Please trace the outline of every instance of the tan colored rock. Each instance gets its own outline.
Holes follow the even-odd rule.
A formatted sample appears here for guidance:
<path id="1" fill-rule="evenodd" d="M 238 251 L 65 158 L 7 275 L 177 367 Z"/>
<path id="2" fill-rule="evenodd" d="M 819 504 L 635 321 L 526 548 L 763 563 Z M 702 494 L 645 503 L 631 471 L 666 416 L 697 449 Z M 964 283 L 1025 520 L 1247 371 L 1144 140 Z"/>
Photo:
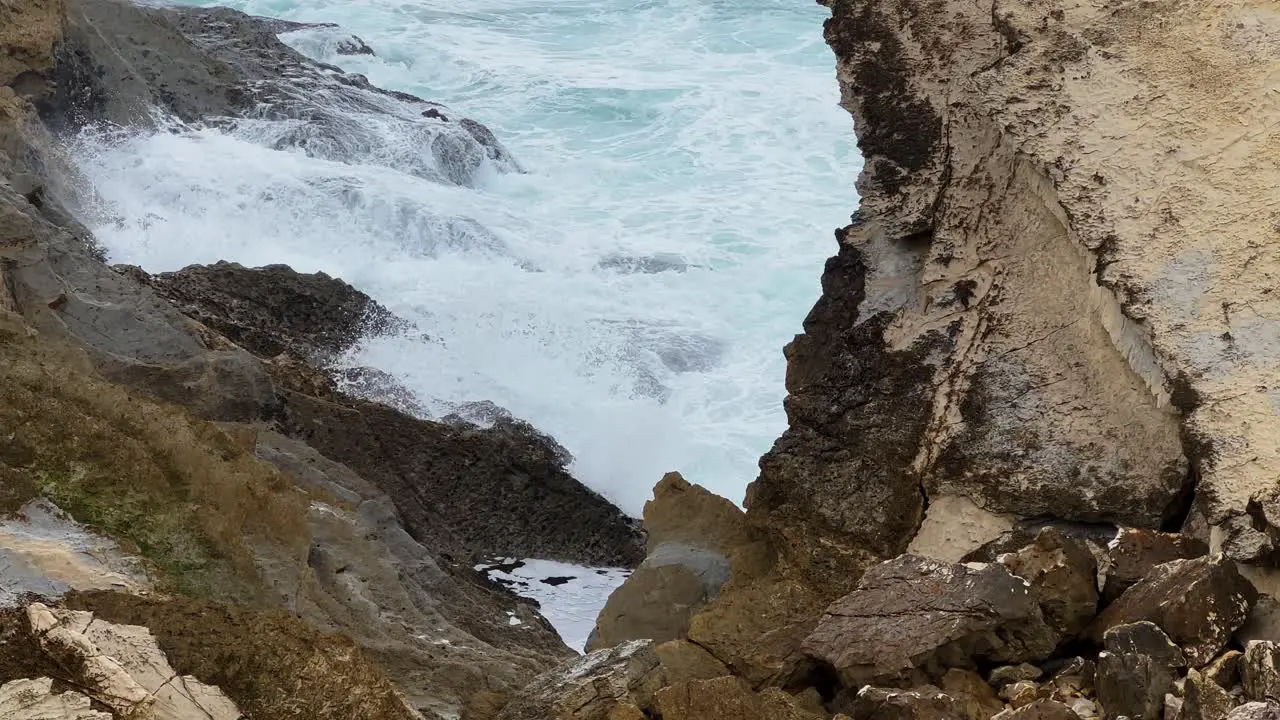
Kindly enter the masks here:
<path id="1" fill-rule="evenodd" d="M 998 538 L 1007 531 L 1013 529 L 1016 517 L 1008 514 L 990 512 L 979 506 L 966 496 L 945 495 L 931 500 L 923 521 L 907 549 L 910 553 L 948 562 L 960 562 L 969 553 Z"/>
<path id="2" fill-rule="evenodd" d="M 7 720 L 112 720 L 112 714 L 91 709 L 91 699 L 77 692 L 64 692 L 56 694 L 52 693 L 52 680 L 48 678 L 13 680 L 0 687 L 0 718 Z"/>
<path id="3" fill-rule="evenodd" d="M 0 48 L 5 49 L 0 54 L 0 85 L 10 85 L 24 73 L 43 73 L 52 69 L 53 63 L 54 46 L 62 36 L 65 7 L 63 0 L 17 0 L 0 3 Z"/>
<path id="4" fill-rule="evenodd" d="M 587 646 L 588 651 L 610 647 L 629 640 L 646 639 L 659 643 L 686 637 L 692 617 L 710 601 L 717 597 L 729 578 L 734 563 L 750 565 L 756 561 L 755 541 L 742 512 L 729 501 L 683 479 L 682 475 L 673 472 L 664 476 L 654 489 L 654 497 L 644 507 L 644 526 L 647 533 L 647 555 L 644 561 L 610 597 L 599 615 L 594 633 Z"/>
<path id="5" fill-rule="evenodd" d="M 1004 709 L 1004 704 L 989 684 L 978 674 L 973 671 L 951 668 L 943 676 L 939 684 L 942 691 L 956 700 L 965 718 L 969 720 L 988 720 Z"/>
<path id="6" fill-rule="evenodd" d="M 239 720 L 242 716 L 235 704 L 218 689 L 175 672 L 147 628 L 109 623 L 95 619 L 91 612 L 52 609 L 40 603 L 33 603 L 26 608 L 32 634 L 36 636 L 42 650 L 76 678 L 76 686 L 120 714 L 147 718 L 151 720 Z"/>
<path id="7" fill-rule="evenodd" d="M 673 640 L 657 646 L 656 650 L 668 683 L 672 684 L 685 681 L 713 679 L 731 674 L 727 667 L 704 649 L 686 640 Z"/>
<path id="8" fill-rule="evenodd" d="M 716 718 L 743 720 L 818 720 L 821 716 L 804 709 L 791 696 L 773 687 L 758 693 L 752 691 L 741 679 L 730 677 L 682 682 L 659 690 L 654 698 L 658 714 L 664 720 L 710 720 Z"/>
<path id="9" fill-rule="evenodd" d="M 650 641 L 631 641 L 614 647 L 594 652 L 541 675 L 521 691 L 498 715 L 498 720 L 607 720 L 611 714 L 620 713 L 625 717 L 629 709 L 618 709 L 629 705 L 642 710 L 652 706 L 655 692 L 665 684 L 658 654 Z"/>

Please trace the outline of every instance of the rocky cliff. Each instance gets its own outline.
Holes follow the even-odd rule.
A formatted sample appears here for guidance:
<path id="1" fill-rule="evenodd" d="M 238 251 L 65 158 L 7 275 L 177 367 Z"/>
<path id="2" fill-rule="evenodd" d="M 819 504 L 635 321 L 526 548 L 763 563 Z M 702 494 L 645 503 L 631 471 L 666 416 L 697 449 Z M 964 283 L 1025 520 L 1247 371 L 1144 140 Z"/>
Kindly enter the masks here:
<path id="1" fill-rule="evenodd" d="M 736 520 L 702 499 L 692 517 L 666 503 L 686 482 L 660 482 L 645 517 L 653 540 L 677 516 L 695 531 L 680 538 L 681 556 L 661 544 L 611 600 L 597 626 L 599 647 L 642 638 L 695 643 L 754 689 L 784 688 L 820 716 L 883 717 L 1277 717 L 1273 694 L 1243 677 L 1268 675 L 1276 635 L 1274 598 L 1280 361 L 1271 324 L 1276 241 L 1270 188 L 1280 157 L 1274 119 L 1280 8 L 1266 2 L 967 2 L 959 0 L 832 0 L 824 34 L 835 55 L 841 103 L 850 113 L 866 164 L 857 185 L 862 201 L 822 274 L 823 294 L 787 351 L 788 429 L 764 457 Z M 728 581 L 700 585 L 710 556 L 733 567 Z M 667 716 L 657 700 L 632 698 L 652 715 Z M 725 548 L 725 521 L 738 528 Z"/>

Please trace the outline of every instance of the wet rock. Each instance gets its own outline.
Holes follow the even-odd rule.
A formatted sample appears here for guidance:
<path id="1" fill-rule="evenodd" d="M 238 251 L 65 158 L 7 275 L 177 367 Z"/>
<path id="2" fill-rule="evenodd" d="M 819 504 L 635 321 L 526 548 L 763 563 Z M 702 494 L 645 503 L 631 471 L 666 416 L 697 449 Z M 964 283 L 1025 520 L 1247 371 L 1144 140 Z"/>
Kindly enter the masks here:
<path id="1" fill-rule="evenodd" d="M 73 691 L 53 692 L 51 678 L 16 680 L 0 685 L 0 716 L 9 720 L 112 720 L 112 714 L 93 709 L 89 697 Z"/>
<path id="2" fill-rule="evenodd" d="M 1258 594 L 1252 585 L 1240 575 L 1232 561 L 1219 555 L 1188 560 L 1177 560 L 1157 566 L 1141 581 L 1128 589 L 1098 617 L 1089 630 L 1090 638 L 1101 640 L 1105 632 L 1116 626 L 1145 620 L 1155 623 L 1176 643 L 1182 647 L 1191 666 L 1199 667 L 1208 663 L 1221 651 L 1237 628 L 1244 623 Z"/>
<path id="3" fill-rule="evenodd" d="M 611 648 L 591 653 L 540 676 L 522 690 L 498 715 L 498 720 L 604 720 L 619 706 L 632 706 L 643 710 L 652 706 L 654 695 L 664 684 L 658 655 L 652 643 L 645 641 L 633 641 Z"/>
<path id="4" fill-rule="evenodd" d="M 415 392 L 408 388 L 392 375 L 376 368 L 363 367 L 340 367 L 333 370 L 333 378 L 337 389 L 343 393 L 382 404 L 414 417 L 426 417 L 430 414 Z"/>
<path id="5" fill-rule="evenodd" d="M 1250 700 L 1273 700 L 1280 701 L 1280 645 L 1269 641 L 1251 641 L 1247 645 L 1240 663 L 1240 667 L 1245 696 Z"/>
<path id="6" fill-rule="evenodd" d="M 1136 528 L 1123 528 L 1116 535 L 1114 540 L 1108 545 L 1109 565 L 1102 597 L 1107 603 L 1115 600 L 1127 589 L 1145 577 L 1156 566 L 1176 559 L 1190 559 L 1207 554 L 1208 548 L 1203 542 L 1183 535 Z"/>
<path id="7" fill-rule="evenodd" d="M 853 720 L 954 720 L 963 716 L 963 710 L 953 698 L 934 687 L 928 686 L 906 691 L 867 686 L 861 689 L 853 702 L 850 714 Z"/>
<path id="8" fill-rule="evenodd" d="M 339 41 L 336 46 L 335 51 L 338 55 L 352 56 L 359 55 L 376 56 L 375 51 L 362 39 L 355 35 L 351 35 Z"/>
<path id="9" fill-rule="evenodd" d="M 1080 716 L 1066 705 L 1052 700 L 1040 699 L 1018 708 L 1003 712 L 992 717 L 1001 720 L 1080 720 Z"/>
<path id="10" fill-rule="evenodd" d="M 997 696 L 990 685 L 975 671 L 952 668 L 943 675 L 939 683 L 941 690 L 955 700 L 961 713 L 960 717 L 970 720 L 987 720 L 1004 709 L 1004 704 Z"/>
<path id="11" fill-rule="evenodd" d="M 455 405 L 453 412 L 441 418 L 442 422 L 458 425 L 470 425 L 482 428 L 488 428 L 546 448 L 562 466 L 569 466 L 574 460 L 574 456 L 550 435 L 542 432 L 528 422 L 515 417 L 510 411 L 490 401 L 474 401 Z"/>
<path id="12" fill-rule="evenodd" d="M 150 282 L 155 291 L 187 315 L 227 337 L 261 358 L 271 358 L 284 353 L 325 367 L 365 337 L 404 332 L 412 327 L 362 292 L 339 279 L 321 273 L 303 274 L 281 264 L 252 269 L 225 260 L 209 266 L 193 265 L 176 272 L 153 275 Z"/>
<path id="13" fill-rule="evenodd" d="M 915 669 L 963 666 L 972 661 L 1015 662 L 1047 658 L 1061 637 L 1046 624 L 1039 607 L 1026 584 L 997 563 L 976 569 L 905 555 L 868 569 L 855 591 L 833 603 L 804 643 L 804 652 L 831 665 L 848 686 L 901 679 Z"/>
<path id="14" fill-rule="evenodd" d="M 1098 601 L 1096 562 L 1085 544 L 1050 527 L 1040 530 L 1032 543 L 1014 553 L 1001 556 L 1000 561 L 1012 574 L 1029 582 L 1047 623 L 1064 639 L 1073 637 L 1085 628 L 1096 614 Z"/>
<path id="15" fill-rule="evenodd" d="M 655 706 L 657 713 L 664 720 L 703 720 L 707 718 L 732 718 L 744 720 L 818 720 L 824 716 L 805 709 L 791 696 L 775 688 L 754 692 L 740 678 L 722 677 L 717 679 L 686 681 L 663 688 L 656 693 Z"/>
<path id="16" fill-rule="evenodd" d="M 604 258 L 597 264 L 598 268 L 617 271 L 621 273 L 632 273 L 653 274 L 665 272 L 684 273 L 689 267 L 686 261 L 678 255 L 664 254 L 657 254 L 652 256 L 612 256 Z"/>
<path id="17" fill-rule="evenodd" d="M 687 637 L 693 615 L 717 596 L 731 575 L 731 558 L 749 550 L 754 543 L 741 511 L 729 501 L 687 481 L 677 473 L 669 473 L 654 487 L 654 497 L 644 507 L 644 526 L 647 533 L 647 556 L 640 566 L 610 597 L 597 619 L 595 635 L 589 645 L 590 649 L 608 647 L 631 639 L 650 639 L 660 642 Z"/>
<path id="18" fill-rule="evenodd" d="M 1235 700 L 1225 689 L 1192 668 L 1186 678 L 1183 691 L 1183 700 L 1179 716 L 1181 720 L 1222 720 L 1235 706 Z"/>
<path id="19" fill-rule="evenodd" d="M 1256 701 L 1243 704 L 1233 709 L 1227 716 L 1227 720 L 1280 720 L 1280 704 L 1272 701 L 1263 702 Z"/>

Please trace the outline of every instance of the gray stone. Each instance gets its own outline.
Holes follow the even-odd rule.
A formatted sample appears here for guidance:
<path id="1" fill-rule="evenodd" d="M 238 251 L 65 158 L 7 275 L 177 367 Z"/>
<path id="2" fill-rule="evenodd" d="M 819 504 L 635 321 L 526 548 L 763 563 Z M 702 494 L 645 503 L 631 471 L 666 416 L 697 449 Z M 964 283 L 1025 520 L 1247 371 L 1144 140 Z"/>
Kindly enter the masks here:
<path id="1" fill-rule="evenodd" d="M 831 604 L 815 629 L 803 643 L 803 652 L 832 666 L 848 686 L 903 679 L 916 669 L 964 666 L 974 661 L 1017 662 L 1047 658 L 1061 637 L 1047 625 L 1027 584 L 996 563 L 979 569 L 936 561 L 912 555 L 903 555 L 868 569 L 855 591 Z"/>
<path id="2" fill-rule="evenodd" d="M 1242 704 L 1231 711 L 1227 716 L 1227 720 L 1280 720 L 1280 704 L 1273 702 L 1259 702 L 1255 701 Z"/>

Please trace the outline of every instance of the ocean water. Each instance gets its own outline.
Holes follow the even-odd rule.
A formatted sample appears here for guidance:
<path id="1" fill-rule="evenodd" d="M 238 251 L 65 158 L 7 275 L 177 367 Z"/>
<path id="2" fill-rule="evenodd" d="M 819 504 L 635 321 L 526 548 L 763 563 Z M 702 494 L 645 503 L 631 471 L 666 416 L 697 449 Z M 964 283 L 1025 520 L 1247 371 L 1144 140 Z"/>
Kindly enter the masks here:
<path id="1" fill-rule="evenodd" d="M 491 400 L 558 438 L 575 455 L 574 474 L 635 514 L 662 473 L 672 469 L 738 502 L 758 460 L 785 426 L 782 350 L 817 297 L 822 263 L 835 249 L 832 233 L 857 205 L 853 182 L 860 167 L 849 117 L 838 105 L 833 57 L 821 39 L 825 8 L 803 0 L 233 0 L 227 4 L 253 14 L 342 25 L 343 32 L 307 30 L 282 36 L 294 48 L 386 87 L 414 93 L 488 125 L 526 173 L 484 172 L 473 188 L 441 184 L 376 163 L 339 163 L 268 147 L 262 133 L 205 129 L 82 142 L 78 159 L 115 215 L 93 227 L 114 260 L 159 272 L 224 259 L 251 265 L 278 263 L 343 277 L 431 336 L 371 339 L 346 361 L 389 371 L 440 414 L 457 402 Z M 361 36 L 377 56 L 337 56 L 336 41 L 345 32 Z"/>

